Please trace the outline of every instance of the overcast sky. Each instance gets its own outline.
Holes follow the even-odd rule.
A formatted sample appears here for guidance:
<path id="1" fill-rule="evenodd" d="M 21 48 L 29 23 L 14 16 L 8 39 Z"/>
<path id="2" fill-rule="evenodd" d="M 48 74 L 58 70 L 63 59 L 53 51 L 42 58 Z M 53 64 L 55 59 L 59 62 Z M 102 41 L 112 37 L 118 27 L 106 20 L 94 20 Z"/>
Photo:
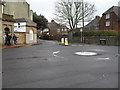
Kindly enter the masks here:
<path id="1" fill-rule="evenodd" d="M 58 1 L 56 0 L 25 0 L 30 4 L 30 8 L 35 12 L 37 12 L 37 14 L 41 14 L 45 16 L 48 20 L 49 22 L 54 18 L 54 14 L 55 10 L 54 11 L 55 3 L 56 2 Z M 103 13 L 111 7 L 114 6 L 118 6 L 118 1 L 120 1 L 120 0 L 83 0 L 89 2 L 93 4 L 95 4 L 97 11 L 95 14 L 96 15 L 102 16 L 102 12 Z"/>

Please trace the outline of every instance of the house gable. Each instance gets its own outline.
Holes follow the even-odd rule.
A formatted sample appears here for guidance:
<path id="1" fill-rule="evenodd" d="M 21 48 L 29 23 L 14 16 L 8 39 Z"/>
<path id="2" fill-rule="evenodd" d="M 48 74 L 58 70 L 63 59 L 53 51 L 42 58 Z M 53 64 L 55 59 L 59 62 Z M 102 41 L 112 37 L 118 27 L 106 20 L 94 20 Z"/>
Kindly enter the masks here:
<path id="1" fill-rule="evenodd" d="M 117 22 L 120 20 L 119 14 L 120 10 L 120 7 L 118 6 L 113 6 L 105 12 L 103 14 L 100 20 L 99 25 L 99 30 L 119 30 L 119 27 L 118 27 L 120 23 Z M 108 16 L 107 15 L 109 15 L 109 19 Z"/>
<path id="2" fill-rule="evenodd" d="M 86 25 L 85 28 L 87 30 L 98 30 L 100 17 L 98 16 L 96 16 L 96 18 Z"/>

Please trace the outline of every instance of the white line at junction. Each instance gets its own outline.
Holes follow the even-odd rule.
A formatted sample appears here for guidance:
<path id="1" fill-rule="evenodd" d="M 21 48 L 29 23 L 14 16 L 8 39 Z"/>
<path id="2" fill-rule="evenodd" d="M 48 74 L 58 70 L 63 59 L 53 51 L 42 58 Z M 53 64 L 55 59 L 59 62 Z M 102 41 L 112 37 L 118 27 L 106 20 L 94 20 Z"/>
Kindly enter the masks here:
<path id="1" fill-rule="evenodd" d="M 106 58 L 97 58 L 94 60 L 110 60 L 110 58 L 108 57 L 104 57 Z"/>
<path id="2" fill-rule="evenodd" d="M 53 56 L 56 57 L 61 58 L 65 58 L 57 55 L 60 51 L 55 51 L 54 53 L 53 51 Z"/>

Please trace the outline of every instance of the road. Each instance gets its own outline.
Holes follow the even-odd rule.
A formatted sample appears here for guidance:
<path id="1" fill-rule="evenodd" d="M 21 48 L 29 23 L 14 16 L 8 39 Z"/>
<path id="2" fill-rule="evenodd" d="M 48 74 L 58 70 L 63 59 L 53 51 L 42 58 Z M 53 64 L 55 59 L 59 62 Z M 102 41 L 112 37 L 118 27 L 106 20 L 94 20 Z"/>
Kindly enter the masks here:
<path id="1" fill-rule="evenodd" d="M 118 47 L 116 46 L 110 46 L 92 45 L 88 45 L 72 44 L 69 46 L 62 46 L 57 43 L 59 42 L 49 41 L 38 41 L 42 43 L 41 44 L 16 48 L 13 48 L 3 49 L 3 88 L 117 88 L 118 86 L 118 55 L 119 57 L 118 51 Z M 75 55 L 75 52 L 78 52 L 83 50 L 84 48 L 84 51 L 89 51 L 96 52 L 99 54 L 95 56 L 81 56 Z"/>

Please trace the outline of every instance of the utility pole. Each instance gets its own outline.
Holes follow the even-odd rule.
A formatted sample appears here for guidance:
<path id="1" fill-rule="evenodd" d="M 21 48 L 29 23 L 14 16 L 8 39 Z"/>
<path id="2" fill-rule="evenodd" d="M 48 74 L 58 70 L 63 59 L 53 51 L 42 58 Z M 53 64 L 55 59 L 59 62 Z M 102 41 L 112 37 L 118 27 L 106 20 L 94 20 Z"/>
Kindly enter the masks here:
<path id="1" fill-rule="evenodd" d="M 83 36 L 82 39 L 83 45 L 84 43 L 84 1 L 82 0 L 82 27 L 83 25 L 82 32 L 83 33 L 82 36 Z"/>

